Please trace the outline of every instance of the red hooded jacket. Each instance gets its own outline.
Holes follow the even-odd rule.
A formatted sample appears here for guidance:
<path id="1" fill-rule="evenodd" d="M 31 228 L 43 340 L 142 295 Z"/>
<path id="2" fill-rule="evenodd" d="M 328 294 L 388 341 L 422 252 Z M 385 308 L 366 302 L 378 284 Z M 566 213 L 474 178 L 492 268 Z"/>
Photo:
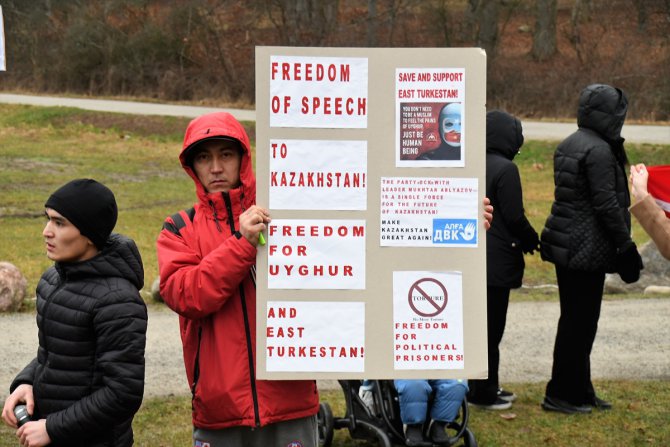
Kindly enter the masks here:
<path id="1" fill-rule="evenodd" d="M 244 129 L 231 114 L 218 112 L 195 118 L 188 126 L 179 158 L 184 169 L 194 180 L 198 199 L 192 217 L 185 211 L 166 219 L 157 243 L 161 295 L 169 307 L 180 315 L 180 327 L 186 373 L 193 396 L 193 425 L 200 428 L 219 429 L 234 426 L 258 426 L 315 415 L 318 410 L 318 395 L 315 381 L 264 381 L 255 379 L 256 321 L 255 247 L 239 234 L 239 215 L 255 203 L 255 184 L 249 139 Z M 197 142 L 213 137 L 229 137 L 239 141 L 243 151 L 240 169 L 240 187 L 226 192 L 207 193 L 194 172 L 186 163 L 186 154 Z"/>

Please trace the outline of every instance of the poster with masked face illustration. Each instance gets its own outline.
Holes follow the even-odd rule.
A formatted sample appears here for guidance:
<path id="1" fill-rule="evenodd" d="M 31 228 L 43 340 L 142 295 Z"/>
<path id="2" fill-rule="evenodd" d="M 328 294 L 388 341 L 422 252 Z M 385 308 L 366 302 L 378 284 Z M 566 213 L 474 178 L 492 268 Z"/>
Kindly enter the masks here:
<path id="1" fill-rule="evenodd" d="M 396 70 L 395 94 L 396 126 L 396 167 L 463 167 L 465 163 L 465 126 L 463 109 L 465 105 L 465 69 L 441 68 L 436 69 L 416 68 L 400 68 Z"/>

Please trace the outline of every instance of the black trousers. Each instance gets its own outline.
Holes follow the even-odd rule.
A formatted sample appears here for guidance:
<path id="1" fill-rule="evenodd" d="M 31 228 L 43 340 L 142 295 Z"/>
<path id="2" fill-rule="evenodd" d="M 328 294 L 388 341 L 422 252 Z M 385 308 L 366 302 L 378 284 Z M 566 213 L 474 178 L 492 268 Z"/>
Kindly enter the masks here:
<path id="1" fill-rule="evenodd" d="M 564 400 L 575 405 L 592 404 L 596 395 L 591 381 L 590 356 L 597 330 L 602 301 L 605 273 L 576 271 L 556 266 L 556 271 L 560 302 L 560 314 L 554 348 L 553 359 L 552 376 L 546 387 L 546 395 Z"/>
<path id="2" fill-rule="evenodd" d="M 488 368 L 489 374 L 487 379 L 479 380 L 469 380 L 468 385 L 470 390 L 467 398 L 472 402 L 486 405 L 494 403 L 497 398 L 497 391 L 499 387 L 499 363 L 500 359 L 499 346 L 503 336 L 506 323 L 506 317 L 509 303 L 510 289 L 501 287 L 493 287 L 489 286 L 487 289 L 487 326 Z"/>

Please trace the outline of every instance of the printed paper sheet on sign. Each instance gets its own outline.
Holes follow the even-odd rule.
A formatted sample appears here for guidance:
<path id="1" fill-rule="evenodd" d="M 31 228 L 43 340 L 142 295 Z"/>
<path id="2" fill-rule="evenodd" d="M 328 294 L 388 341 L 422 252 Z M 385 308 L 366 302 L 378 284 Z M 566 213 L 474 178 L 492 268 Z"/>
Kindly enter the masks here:
<path id="1" fill-rule="evenodd" d="M 316 140 L 270 140 L 270 209 L 308 210 L 365 210 L 367 206 L 367 141 Z"/>
<path id="2" fill-rule="evenodd" d="M 306 220 L 280 219 L 271 221 L 268 227 L 268 289 L 365 289 L 365 220 Z"/>
<path id="3" fill-rule="evenodd" d="M 270 60 L 270 127 L 322 128 L 366 128 L 368 112 L 368 62 L 365 58 L 309 57 L 272 55 Z"/>
<path id="4" fill-rule="evenodd" d="M 474 178 L 381 177 L 380 246 L 433 247 L 478 247 L 479 225 L 477 198 L 478 194 L 478 181 Z"/>
<path id="5" fill-rule="evenodd" d="M 266 333 L 267 341 L 265 357 L 268 371 L 308 372 L 312 371 L 327 372 L 364 372 L 365 338 L 364 330 L 365 314 L 365 304 L 361 302 L 302 302 L 268 301 L 267 306 Z"/>
<path id="6" fill-rule="evenodd" d="M 394 365 L 396 369 L 464 369 L 463 330 L 462 273 L 457 272 L 406 271 L 397 272 L 393 272 L 394 355 Z"/>
<path id="7" fill-rule="evenodd" d="M 465 68 L 396 68 L 396 167 L 461 167 L 465 165 L 466 143 L 465 134 Z"/>

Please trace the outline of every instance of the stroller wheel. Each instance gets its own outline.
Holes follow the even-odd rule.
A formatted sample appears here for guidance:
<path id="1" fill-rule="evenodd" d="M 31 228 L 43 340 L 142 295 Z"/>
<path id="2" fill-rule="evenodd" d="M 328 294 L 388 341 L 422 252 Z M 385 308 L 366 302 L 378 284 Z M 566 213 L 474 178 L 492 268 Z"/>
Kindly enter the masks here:
<path id="1" fill-rule="evenodd" d="M 464 444 L 465 447 L 477 447 L 477 443 L 475 437 L 473 433 L 470 429 L 466 428 L 463 434 L 463 438 Z"/>
<path id="2" fill-rule="evenodd" d="M 329 447 L 332 443 L 334 432 L 334 420 L 332 411 L 328 403 L 319 403 L 319 410 L 317 414 L 318 436 L 319 446 Z"/>

